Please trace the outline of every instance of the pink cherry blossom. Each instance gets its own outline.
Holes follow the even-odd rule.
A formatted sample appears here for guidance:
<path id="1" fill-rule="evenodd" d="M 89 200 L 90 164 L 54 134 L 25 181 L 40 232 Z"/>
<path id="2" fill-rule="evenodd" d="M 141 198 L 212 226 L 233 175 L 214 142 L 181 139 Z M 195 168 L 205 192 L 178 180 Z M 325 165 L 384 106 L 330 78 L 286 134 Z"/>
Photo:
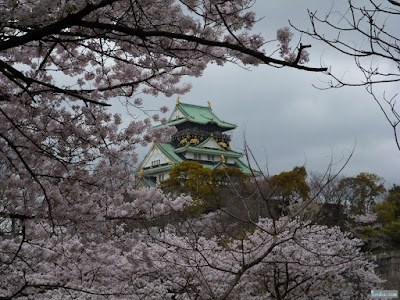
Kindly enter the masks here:
<path id="1" fill-rule="evenodd" d="M 373 270 L 373 266 L 359 250 L 360 242 L 334 228 L 306 224 L 297 219 L 264 219 L 252 222 L 251 229 L 238 238 L 228 234 L 241 222 L 237 218 L 224 229 L 219 221 L 227 216 L 223 210 L 199 216 L 189 214 L 194 203 L 191 197 L 166 195 L 159 189 L 136 189 L 135 173 L 138 160 L 138 147 L 168 140 L 175 128 L 154 128 L 151 118 L 129 120 L 126 125 L 120 114 L 113 114 L 107 109 L 119 100 L 127 101 L 127 106 L 145 110 L 146 103 L 138 96 L 142 93 L 171 96 L 188 92 L 191 87 L 188 76 L 201 76 L 208 64 L 232 62 L 254 66 L 262 64 L 300 68 L 298 64 L 275 55 L 269 57 L 264 37 L 250 32 L 256 20 L 255 13 L 249 10 L 253 1 L 157 0 L 58 0 L 4 0 L 0 6 L 0 225 L 0 299 L 264 299 L 282 293 L 289 298 L 303 297 L 306 289 L 308 298 L 329 297 L 340 290 L 340 298 L 350 298 L 354 292 L 365 293 L 380 282 Z M 288 55 L 291 34 L 285 29 L 278 34 L 282 54 Z M 320 72 L 325 68 L 301 66 L 304 70 Z"/>

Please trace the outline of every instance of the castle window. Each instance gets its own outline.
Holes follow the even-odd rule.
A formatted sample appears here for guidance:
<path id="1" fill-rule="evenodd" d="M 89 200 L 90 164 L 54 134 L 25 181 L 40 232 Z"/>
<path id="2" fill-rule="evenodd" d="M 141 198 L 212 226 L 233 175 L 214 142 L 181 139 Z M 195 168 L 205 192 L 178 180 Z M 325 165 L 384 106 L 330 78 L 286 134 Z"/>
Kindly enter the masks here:
<path id="1" fill-rule="evenodd" d="M 214 161 L 214 155 L 208 154 L 207 157 L 209 161 Z"/>
<path id="2" fill-rule="evenodd" d="M 151 165 L 152 163 L 152 166 L 156 166 L 160 164 L 160 160 L 159 159 L 157 160 L 152 161 Z"/>
<path id="3" fill-rule="evenodd" d="M 164 174 L 159 174 L 158 176 L 158 180 L 159 182 L 164 181 Z"/>
<path id="4" fill-rule="evenodd" d="M 201 153 L 194 153 L 194 159 L 201 160 L 202 158 L 201 157 Z"/>

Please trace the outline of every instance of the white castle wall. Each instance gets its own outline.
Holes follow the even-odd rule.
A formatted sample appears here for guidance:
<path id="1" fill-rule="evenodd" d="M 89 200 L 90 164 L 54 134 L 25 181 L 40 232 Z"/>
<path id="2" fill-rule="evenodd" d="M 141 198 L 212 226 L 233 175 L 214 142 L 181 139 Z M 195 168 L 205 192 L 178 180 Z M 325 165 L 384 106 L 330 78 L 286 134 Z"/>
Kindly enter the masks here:
<path id="1" fill-rule="evenodd" d="M 160 160 L 159 164 L 164 164 L 169 162 L 168 158 L 157 148 L 158 149 L 153 149 L 153 150 L 144 162 L 143 167 L 144 168 L 152 166 L 152 162 L 155 161 Z"/>

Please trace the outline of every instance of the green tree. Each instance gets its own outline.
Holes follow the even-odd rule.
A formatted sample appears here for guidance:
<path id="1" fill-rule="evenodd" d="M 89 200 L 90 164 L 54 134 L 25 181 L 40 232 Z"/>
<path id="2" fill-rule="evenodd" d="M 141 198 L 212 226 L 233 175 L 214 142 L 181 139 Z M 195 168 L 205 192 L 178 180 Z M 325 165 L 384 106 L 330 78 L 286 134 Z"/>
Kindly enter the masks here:
<path id="1" fill-rule="evenodd" d="M 292 171 L 287 172 L 283 172 L 277 175 L 272 176 L 270 180 L 271 185 L 274 190 L 274 194 L 279 197 L 285 202 L 299 199 L 300 198 L 303 200 L 307 200 L 309 197 L 310 188 L 306 180 L 307 178 L 307 172 L 304 166 L 300 167 L 294 167 Z"/>
<path id="2" fill-rule="evenodd" d="M 170 192 L 176 194 L 183 194 L 190 195 L 197 203 L 192 209 L 199 213 L 221 207 L 225 203 L 227 202 L 227 198 L 232 199 L 239 193 L 243 193 L 247 188 L 246 184 L 248 176 L 239 169 L 235 168 L 225 167 L 212 170 L 195 161 L 185 161 L 176 166 L 171 170 L 169 178 L 163 182 L 162 189 L 166 192 Z"/>
<path id="3" fill-rule="evenodd" d="M 341 180 L 339 184 L 338 188 L 341 192 L 344 198 L 342 203 L 347 207 L 347 212 L 351 215 L 365 214 L 371 212 L 375 205 L 377 201 L 386 191 L 383 178 L 382 178 L 375 174 L 369 173 L 361 173 L 354 177 L 346 177 Z"/>
<path id="4" fill-rule="evenodd" d="M 394 219 L 396 219 L 400 217 L 400 186 L 395 184 L 394 184 L 392 188 L 390 189 L 389 189 L 385 202 L 391 203 L 392 204 L 394 209 L 393 214 Z"/>
<path id="5" fill-rule="evenodd" d="M 385 198 L 382 202 L 376 204 L 372 210 L 372 213 L 361 215 L 353 215 L 353 222 L 349 222 L 350 227 L 348 229 L 357 237 L 363 239 L 364 243 L 363 249 L 377 251 L 395 249 L 400 249 L 400 186 L 394 185 L 388 192 Z M 358 225 L 363 224 L 362 227 Z"/>
<path id="6" fill-rule="evenodd" d="M 382 226 L 377 230 L 382 233 L 385 241 L 389 248 L 400 248 L 400 185 L 393 185 L 393 187 L 389 190 L 386 199 L 381 203 L 377 204 L 375 209 L 377 216 L 377 222 Z"/>
<path id="7" fill-rule="evenodd" d="M 224 168 L 213 169 L 211 173 L 212 173 L 212 181 L 213 185 L 218 187 L 221 188 L 227 188 L 230 190 L 233 188 L 244 188 L 246 184 L 246 182 L 249 176 L 243 173 L 240 169 L 236 168 L 228 167 L 222 167 Z"/>
<path id="8" fill-rule="evenodd" d="M 169 178 L 163 182 L 162 188 L 164 191 L 171 192 L 175 194 L 184 194 L 191 195 L 194 200 L 202 199 L 206 199 L 210 197 L 212 193 L 212 177 L 211 170 L 205 167 L 201 164 L 197 162 L 193 161 L 185 161 L 176 166 L 171 170 Z"/>

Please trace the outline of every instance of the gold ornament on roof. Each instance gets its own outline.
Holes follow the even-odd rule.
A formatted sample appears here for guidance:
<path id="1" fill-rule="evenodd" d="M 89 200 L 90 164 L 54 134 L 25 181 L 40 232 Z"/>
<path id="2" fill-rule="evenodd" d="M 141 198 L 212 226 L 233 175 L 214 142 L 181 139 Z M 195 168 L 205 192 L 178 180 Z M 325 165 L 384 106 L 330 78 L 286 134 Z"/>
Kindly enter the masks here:
<path id="1" fill-rule="evenodd" d="M 224 165 L 225 164 L 225 160 L 224 155 L 221 155 L 221 161 Z"/>
<path id="2" fill-rule="evenodd" d="M 210 101 L 206 101 L 208 102 L 208 106 L 211 110 L 211 105 Z"/>
<path id="3" fill-rule="evenodd" d="M 193 139 L 192 140 L 191 138 L 190 143 L 195 145 L 199 144 L 199 140 L 196 138 Z"/>
<path id="4" fill-rule="evenodd" d="M 178 96 L 176 103 L 177 106 L 180 102 L 180 96 Z"/>
<path id="5" fill-rule="evenodd" d="M 143 174 L 143 168 L 141 168 L 139 174 L 138 173 L 138 178 L 142 178 Z"/>
<path id="6" fill-rule="evenodd" d="M 185 138 L 181 140 L 179 144 L 180 145 L 188 144 L 187 143 L 187 138 Z"/>

